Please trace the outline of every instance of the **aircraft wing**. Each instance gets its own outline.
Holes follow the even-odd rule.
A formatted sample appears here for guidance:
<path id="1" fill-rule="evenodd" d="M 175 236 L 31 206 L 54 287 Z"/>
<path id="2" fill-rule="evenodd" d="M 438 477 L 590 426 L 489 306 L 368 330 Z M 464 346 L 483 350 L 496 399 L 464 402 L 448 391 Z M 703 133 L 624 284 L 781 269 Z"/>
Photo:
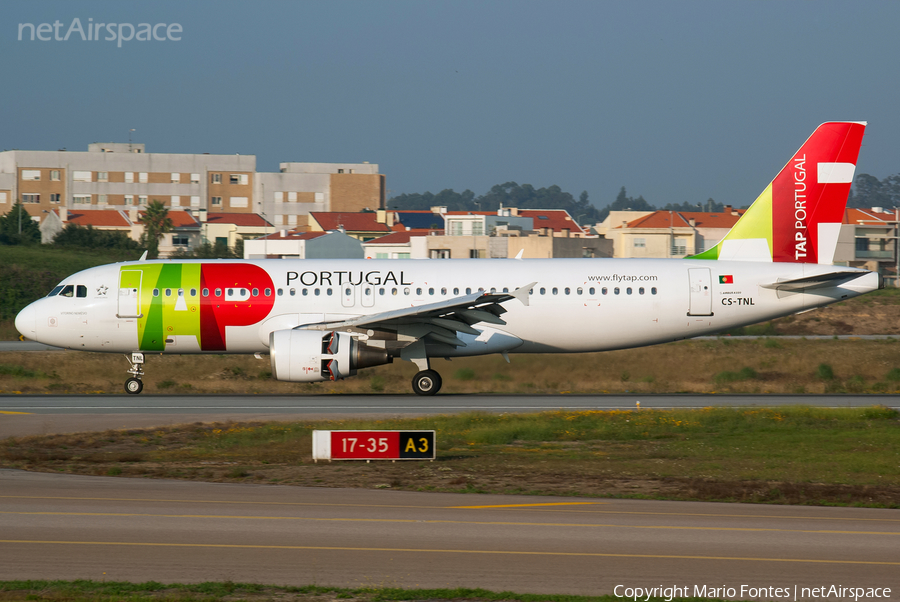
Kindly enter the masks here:
<path id="1" fill-rule="evenodd" d="M 502 293 L 479 292 L 433 303 L 361 316 L 340 321 L 303 325 L 301 329 L 324 330 L 339 330 L 349 328 L 368 329 L 393 332 L 419 338 L 429 337 L 435 341 L 453 346 L 465 346 L 464 342 L 457 338 L 457 333 L 476 335 L 482 334 L 471 326 L 480 322 L 497 325 L 506 325 L 505 321 L 500 317 L 507 310 L 500 304 L 516 298 L 525 305 L 529 304 L 529 291 L 537 283 L 531 283 L 512 292 Z"/>

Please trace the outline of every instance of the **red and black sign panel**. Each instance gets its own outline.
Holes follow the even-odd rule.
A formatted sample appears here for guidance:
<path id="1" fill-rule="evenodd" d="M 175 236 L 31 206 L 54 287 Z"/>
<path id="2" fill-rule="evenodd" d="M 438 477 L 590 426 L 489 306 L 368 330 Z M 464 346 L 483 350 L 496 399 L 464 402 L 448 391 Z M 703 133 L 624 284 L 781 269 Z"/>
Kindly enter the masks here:
<path id="1" fill-rule="evenodd" d="M 360 460 L 383 459 L 387 460 L 408 459 L 435 459 L 435 431 L 331 431 L 331 459 L 356 459 Z"/>

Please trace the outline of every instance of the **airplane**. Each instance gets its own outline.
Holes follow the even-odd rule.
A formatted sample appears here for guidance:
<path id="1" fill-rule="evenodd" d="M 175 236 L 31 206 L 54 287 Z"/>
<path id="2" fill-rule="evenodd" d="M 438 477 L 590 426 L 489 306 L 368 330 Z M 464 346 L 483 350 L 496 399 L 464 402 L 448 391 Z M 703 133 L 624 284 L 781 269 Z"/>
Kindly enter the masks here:
<path id="1" fill-rule="evenodd" d="M 595 352 L 657 344 L 713 333 L 816 308 L 883 288 L 882 277 L 872 271 L 831 265 L 866 122 L 828 122 L 818 127 L 721 241 L 711 249 L 683 259 L 632 259 L 330 260 L 142 260 L 95 267 L 67 277 L 45 297 L 30 304 L 17 315 L 14 325 L 25 338 L 68 349 L 124 353 L 130 364 L 124 390 L 134 395 L 142 391 L 146 353 L 269 354 L 274 379 L 295 382 L 339 380 L 356 374 L 359 369 L 405 360 L 419 367 L 411 386 L 417 395 L 434 395 L 441 389 L 442 377 L 430 367 L 430 359 L 500 354 L 509 362 L 509 354 Z"/>

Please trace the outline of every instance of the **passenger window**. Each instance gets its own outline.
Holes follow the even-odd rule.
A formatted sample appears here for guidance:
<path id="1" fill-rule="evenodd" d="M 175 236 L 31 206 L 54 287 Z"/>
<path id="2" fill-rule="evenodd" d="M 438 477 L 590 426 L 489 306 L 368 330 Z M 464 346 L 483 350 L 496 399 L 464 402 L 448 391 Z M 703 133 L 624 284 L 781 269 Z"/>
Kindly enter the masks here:
<path id="1" fill-rule="evenodd" d="M 251 292 L 252 296 L 256 297 L 257 296 L 259 295 L 259 291 L 257 288 L 253 288 Z"/>
<path id="2" fill-rule="evenodd" d="M 619 287 L 615 287 L 614 289 L 614 293 L 615 295 L 619 295 L 620 294 L 620 290 Z"/>
<path id="3" fill-rule="evenodd" d="M 87 296 L 87 287 L 84 285 L 77 285 L 76 288 L 76 296 L 80 298 L 86 298 Z"/>
<path id="4" fill-rule="evenodd" d="M 467 296 L 468 295 L 471 294 L 472 290 L 470 287 L 465 288 Z"/>
<path id="5" fill-rule="evenodd" d="M 429 290 L 428 294 L 430 295 L 434 295 L 434 288 L 429 288 Z"/>
<path id="6" fill-rule="evenodd" d="M 165 291 L 165 296 L 170 297 L 172 293 L 172 291 L 170 288 L 166 288 Z"/>
<path id="7" fill-rule="evenodd" d="M 405 289 L 404 287 L 404 295 L 410 295 L 410 288 L 406 287 Z"/>
<path id="8" fill-rule="evenodd" d="M 552 293 L 553 295 L 557 295 L 558 293 L 558 289 L 555 287 L 552 288 Z"/>
<path id="9" fill-rule="evenodd" d="M 226 292 L 226 296 L 233 296 L 233 289 L 228 288 Z"/>
<path id="10" fill-rule="evenodd" d="M 396 296 L 398 293 L 398 289 L 396 288 L 392 288 L 392 295 Z"/>
<path id="11" fill-rule="evenodd" d="M 565 294 L 568 295 L 571 293 L 570 288 L 566 287 L 564 290 Z"/>
<path id="12" fill-rule="evenodd" d="M 603 295 L 607 295 L 608 294 L 608 290 L 607 287 L 603 287 L 602 289 L 602 293 Z"/>
<path id="13" fill-rule="evenodd" d="M 364 289 L 364 295 L 367 296 L 371 296 L 373 293 L 373 289 L 367 287 L 367 288 Z"/>
<path id="14" fill-rule="evenodd" d="M 326 289 L 326 294 L 329 296 L 333 295 L 332 294 L 332 290 L 333 289 L 330 288 Z"/>
<path id="15" fill-rule="evenodd" d="M 542 295 L 546 294 L 546 289 L 543 287 L 542 286 L 539 290 L 540 294 Z"/>
<path id="16" fill-rule="evenodd" d="M 422 294 L 422 288 L 417 288 L 416 290 L 416 294 L 417 296 L 421 296 Z"/>
<path id="17" fill-rule="evenodd" d="M 346 288 L 344 292 L 345 296 L 349 297 L 351 294 L 351 290 L 350 288 Z"/>
<path id="18" fill-rule="evenodd" d="M 594 294 L 595 296 L 595 289 L 594 287 L 590 287 L 589 290 L 589 295 L 593 296 Z"/>
<path id="19" fill-rule="evenodd" d="M 240 289 L 240 294 L 242 297 L 246 297 L 248 293 L 247 294 L 247 289 L 243 288 Z"/>
<path id="20" fill-rule="evenodd" d="M 215 291 L 215 296 L 218 297 L 222 296 L 222 289 L 220 288 L 216 288 Z M 155 294 L 156 297 L 156 291 L 154 294 Z"/>
<path id="21" fill-rule="evenodd" d="M 447 295 L 448 293 L 448 289 L 444 287 L 441 290 L 441 294 L 443 295 Z"/>
<path id="22" fill-rule="evenodd" d="M 629 295 L 633 294 L 632 293 L 632 289 L 631 287 L 627 287 L 626 289 L 626 293 Z"/>
<path id="23" fill-rule="evenodd" d="M 455 295 L 459 295 L 459 288 L 457 287 L 456 286 L 453 290 L 453 294 Z"/>
<path id="24" fill-rule="evenodd" d="M 190 296 L 192 297 L 196 297 L 197 295 L 197 289 L 192 288 L 191 290 L 190 288 Z"/>
<path id="25" fill-rule="evenodd" d="M 268 288 L 267 287 L 264 291 L 265 296 L 268 297 L 272 295 L 272 289 Z"/>
<path id="26" fill-rule="evenodd" d="M 177 293 L 179 297 L 183 297 L 184 295 L 184 289 L 179 288 L 177 292 Z"/>
<path id="27" fill-rule="evenodd" d="M 644 295 L 645 294 L 645 290 L 644 287 L 640 287 L 638 291 L 640 295 Z"/>
<path id="28" fill-rule="evenodd" d="M 651 289 L 651 293 L 652 295 L 656 295 L 657 293 L 657 289 L 656 287 L 652 287 Z"/>
<path id="29" fill-rule="evenodd" d="M 379 291 L 379 295 L 384 296 L 385 294 L 385 288 L 380 288 Z"/>
<path id="30" fill-rule="evenodd" d="M 508 293 L 509 291 L 508 287 L 504 287 L 502 290 L 503 293 Z"/>
<path id="31" fill-rule="evenodd" d="M 579 286 L 576 290 L 577 295 L 582 295 L 583 293 L 583 289 L 580 287 Z"/>
<path id="32" fill-rule="evenodd" d="M 279 288 L 278 290 L 277 288 L 277 296 L 283 296 L 283 289 Z"/>
<path id="33" fill-rule="evenodd" d="M 68 297 L 70 298 L 74 296 L 75 289 L 73 285 L 65 285 L 60 292 L 60 296 Z M 154 289 L 155 295 L 158 295 L 158 290 Z"/>
<path id="34" fill-rule="evenodd" d="M 315 290 L 314 288 L 314 295 L 316 296 L 320 296 L 320 289 L 316 288 Z"/>
<path id="35" fill-rule="evenodd" d="M 492 287 L 490 290 L 491 295 L 496 293 L 496 288 Z"/>

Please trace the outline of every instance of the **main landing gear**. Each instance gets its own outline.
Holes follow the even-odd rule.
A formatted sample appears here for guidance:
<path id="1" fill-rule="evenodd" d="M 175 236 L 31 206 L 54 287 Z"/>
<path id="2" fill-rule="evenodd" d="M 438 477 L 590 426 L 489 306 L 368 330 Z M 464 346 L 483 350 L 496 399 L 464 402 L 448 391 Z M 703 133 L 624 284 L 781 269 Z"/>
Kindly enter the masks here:
<path id="1" fill-rule="evenodd" d="M 126 372 L 133 375 L 125 381 L 124 387 L 126 392 L 130 394 L 139 394 L 143 388 L 142 378 L 144 374 L 143 368 L 144 360 L 144 353 L 132 353 L 129 362 L 132 368 Z"/>
<path id="2" fill-rule="evenodd" d="M 442 385 L 442 379 L 438 372 L 430 369 L 419 371 L 412 380 L 412 385 L 414 392 L 418 395 L 428 396 L 436 394 L 440 389 Z"/>

